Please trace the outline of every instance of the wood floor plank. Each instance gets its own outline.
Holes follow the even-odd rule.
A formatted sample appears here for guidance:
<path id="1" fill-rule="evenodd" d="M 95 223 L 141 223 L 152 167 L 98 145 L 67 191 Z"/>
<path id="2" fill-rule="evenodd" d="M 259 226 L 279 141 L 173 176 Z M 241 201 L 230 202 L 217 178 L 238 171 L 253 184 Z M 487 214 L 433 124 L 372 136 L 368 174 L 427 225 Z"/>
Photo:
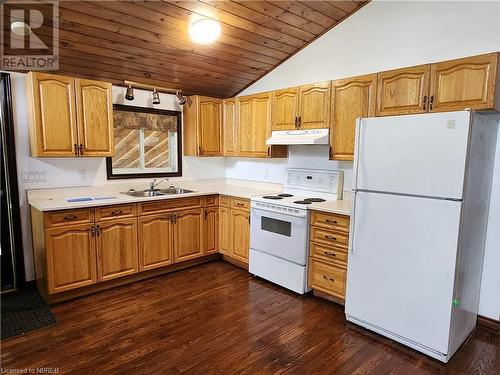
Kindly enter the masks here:
<path id="1" fill-rule="evenodd" d="M 498 332 L 480 326 L 447 366 L 388 339 L 346 322 L 342 306 L 311 296 L 300 296 L 250 275 L 246 271 L 224 262 L 217 261 L 52 306 L 58 324 L 2 341 L 2 369 L 31 369 L 41 367 L 57 367 L 60 374 L 122 374 L 126 373 L 141 374 L 353 374 L 497 374 L 500 355 L 500 338 Z"/>

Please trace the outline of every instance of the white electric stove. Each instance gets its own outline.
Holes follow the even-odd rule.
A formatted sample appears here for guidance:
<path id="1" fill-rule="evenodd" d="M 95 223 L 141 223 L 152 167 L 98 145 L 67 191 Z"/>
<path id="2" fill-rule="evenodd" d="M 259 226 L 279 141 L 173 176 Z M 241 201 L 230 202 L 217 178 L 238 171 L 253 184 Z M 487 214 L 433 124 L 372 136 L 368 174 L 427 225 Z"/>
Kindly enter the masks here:
<path id="1" fill-rule="evenodd" d="M 337 171 L 294 169 L 290 168 L 285 171 L 284 189 L 281 194 L 260 196 L 251 198 L 250 250 L 249 263 L 249 271 L 253 274 L 273 282 L 298 293 L 303 294 L 309 290 L 307 286 L 307 269 L 309 234 L 309 207 L 312 203 L 319 204 L 334 200 L 342 199 L 343 177 L 343 171 Z"/>

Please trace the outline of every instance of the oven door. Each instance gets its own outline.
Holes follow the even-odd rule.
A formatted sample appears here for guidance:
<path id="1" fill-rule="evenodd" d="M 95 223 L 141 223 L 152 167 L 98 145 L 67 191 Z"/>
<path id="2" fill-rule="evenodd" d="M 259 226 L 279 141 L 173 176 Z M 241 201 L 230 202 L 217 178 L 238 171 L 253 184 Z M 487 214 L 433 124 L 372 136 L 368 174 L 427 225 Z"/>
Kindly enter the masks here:
<path id="1" fill-rule="evenodd" d="M 268 254 L 302 265 L 306 265 L 308 242 L 307 217 L 299 217 L 255 208 L 251 208 L 251 214 L 250 237 L 250 248 L 257 251 Z"/>

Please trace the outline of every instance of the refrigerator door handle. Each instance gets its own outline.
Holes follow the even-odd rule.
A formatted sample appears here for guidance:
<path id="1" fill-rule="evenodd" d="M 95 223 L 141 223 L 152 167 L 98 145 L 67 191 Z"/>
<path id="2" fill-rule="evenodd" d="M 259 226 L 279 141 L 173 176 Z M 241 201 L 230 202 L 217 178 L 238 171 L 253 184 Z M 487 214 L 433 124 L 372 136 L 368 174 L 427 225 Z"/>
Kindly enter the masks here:
<path id="1" fill-rule="evenodd" d="M 353 192 L 352 203 L 353 201 L 352 206 L 350 222 L 349 241 L 349 250 L 350 254 L 354 254 L 354 247 L 355 241 L 354 242 L 355 231 L 354 233 L 355 226 L 355 222 L 356 216 L 355 212 L 356 204 L 357 192 L 355 189 Z"/>
<path id="2" fill-rule="evenodd" d="M 351 189 L 353 193 L 357 190 L 357 186 L 359 159 L 360 146 L 361 134 L 361 128 L 362 118 L 357 118 L 356 120 L 355 131 L 355 150 L 353 164 L 353 168 L 352 185 Z"/>

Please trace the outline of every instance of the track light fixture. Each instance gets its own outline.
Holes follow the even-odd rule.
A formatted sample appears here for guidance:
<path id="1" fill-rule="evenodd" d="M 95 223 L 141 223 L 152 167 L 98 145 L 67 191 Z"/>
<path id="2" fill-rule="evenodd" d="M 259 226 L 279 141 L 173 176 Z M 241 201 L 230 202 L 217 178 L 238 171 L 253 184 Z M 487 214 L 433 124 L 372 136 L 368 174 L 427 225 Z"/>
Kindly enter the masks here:
<path id="1" fill-rule="evenodd" d="M 134 94 L 133 89 L 131 84 L 129 84 L 126 90 L 125 99 L 130 100 L 128 101 L 134 100 Z"/>
<path id="2" fill-rule="evenodd" d="M 156 88 L 154 88 L 152 94 L 152 103 L 155 104 L 160 104 L 160 101 L 159 94 Z"/>
<path id="3" fill-rule="evenodd" d="M 179 105 L 184 105 L 186 103 L 187 99 L 186 97 L 180 94 L 178 93 L 180 92 L 176 92 L 176 96 L 178 100 Z"/>

